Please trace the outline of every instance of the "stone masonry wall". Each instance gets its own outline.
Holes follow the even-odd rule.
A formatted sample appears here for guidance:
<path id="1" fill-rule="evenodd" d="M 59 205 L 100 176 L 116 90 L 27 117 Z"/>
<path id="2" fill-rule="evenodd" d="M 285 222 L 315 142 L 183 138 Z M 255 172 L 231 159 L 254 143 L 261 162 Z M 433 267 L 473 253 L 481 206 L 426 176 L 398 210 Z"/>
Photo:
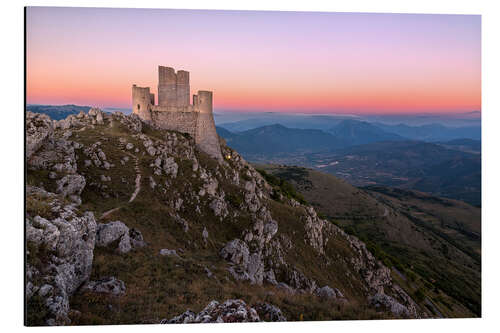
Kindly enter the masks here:
<path id="1" fill-rule="evenodd" d="M 179 131 L 180 132 L 187 133 L 195 138 L 198 113 L 193 111 L 189 112 L 169 111 L 163 111 L 153 110 L 151 113 L 153 123 L 162 129 Z"/>

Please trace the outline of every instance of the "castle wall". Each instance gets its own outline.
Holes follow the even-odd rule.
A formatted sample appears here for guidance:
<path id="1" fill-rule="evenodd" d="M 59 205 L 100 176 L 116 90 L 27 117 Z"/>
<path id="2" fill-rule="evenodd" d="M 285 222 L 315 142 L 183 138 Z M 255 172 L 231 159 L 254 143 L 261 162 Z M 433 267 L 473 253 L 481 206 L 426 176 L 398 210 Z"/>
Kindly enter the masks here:
<path id="1" fill-rule="evenodd" d="M 213 94 L 209 91 L 198 91 L 198 95 L 193 95 L 193 105 L 190 105 L 190 95 L 189 72 L 180 70 L 176 73 L 174 69 L 169 67 L 159 66 L 158 105 L 155 105 L 155 96 L 150 92 L 149 88 L 144 88 L 133 85 L 132 90 L 133 113 L 137 114 L 141 119 L 150 121 L 158 127 L 168 130 L 173 130 L 189 134 L 193 137 L 198 148 L 217 159 L 222 160 L 222 156 L 220 148 L 219 140 L 216 130 L 213 116 L 212 103 Z"/>
<path id="2" fill-rule="evenodd" d="M 151 117 L 152 100 L 154 101 L 154 94 L 152 98 L 149 87 L 143 88 L 145 87 L 138 87 L 135 85 L 133 85 L 132 90 L 132 109 L 133 113 L 138 115 L 142 119 L 150 121 Z"/>
<path id="3" fill-rule="evenodd" d="M 196 109 L 198 110 L 199 114 L 197 121 L 195 137 L 195 141 L 199 148 L 213 157 L 221 160 L 222 156 L 220 148 L 219 141 L 214 122 L 212 104 L 212 92 L 208 91 L 198 91 Z"/>
<path id="4" fill-rule="evenodd" d="M 177 76 L 174 69 L 169 67 L 159 66 L 159 73 L 158 96 L 158 105 L 163 106 L 169 106 L 167 105 L 176 106 L 177 104 L 177 91 L 176 87 L 177 83 Z"/>
<path id="5" fill-rule="evenodd" d="M 181 70 L 180 69 L 177 73 L 177 80 L 176 84 L 177 98 L 176 96 L 177 102 L 176 106 L 188 106 L 190 103 L 190 89 L 189 76 L 189 72 Z"/>
<path id="6" fill-rule="evenodd" d="M 181 132 L 190 134 L 195 139 L 197 120 L 198 116 L 198 112 L 193 112 L 192 107 L 180 108 L 174 107 L 170 108 L 154 107 L 151 115 L 153 122 L 159 127 L 168 130 L 173 130 Z"/>
<path id="7" fill-rule="evenodd" d="M 222 160 L 222 153 L 221 153 L 219 141 L 215 126 L 214 120 L 212 114 L 202 113 L 198 113 L 196 128 L 195 139 L 197 147 L 216 159 Z"/>

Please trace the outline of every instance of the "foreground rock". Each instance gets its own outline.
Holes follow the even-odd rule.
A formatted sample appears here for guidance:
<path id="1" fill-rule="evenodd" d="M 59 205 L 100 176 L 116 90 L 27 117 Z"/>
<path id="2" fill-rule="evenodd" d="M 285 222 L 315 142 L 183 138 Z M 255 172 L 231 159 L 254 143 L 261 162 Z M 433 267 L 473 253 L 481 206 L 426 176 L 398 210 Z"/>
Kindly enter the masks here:
<path id="1" fill-rule="evenodd" d="M 96 246 L 103 247 L 113 246 L 115 242 L 117 242 L 116 249 L 119 253 L 126 253 L 134 249 L 142 247 L 146 245 L 140 232 L 135 229 L 129 229 L 125 224 L 120 221 L 114 221 L 106 224 L 99 224 L 97 228 Z"/>
<path id="2" fill-rule="evenodd" d="M 26 114 L 26 156 L 28 159 L 45 143 L 52 137 L 53 133 L 53 128 L 52 121 L 49 116 L 43 114 L 33 113 L 28 111 Z"/>
<path id="3" fill-rule="evenodd" d="M 223 303 L 222 304 L 216 301 L 210 302 L 202 311 L 197 314 L 189 310 L 169 320 L 164 319 L 160 322 L 164 324 L 209 323 L 222 323 L 245 322 L 257 322 L 262 321 L 259 315 L 260 312 L 266 321 L 285 321 L 286 319 L 277 307 L 267 304 L 260 304 L 255 308 L 248 306 L 243 300 L 237 299 L 235 300 L 228 300 Z"/>
<path id="4" fill-rule="evenodd" d="M 409 309 L 397 301 L 392 297 L 381 293 L 377 293 L 372 297 L 370 298 L 370 302 L 375 308 L 383 310 L 388 310 L 397 316 L 410 317 L 412 314 Z"/>
<path id="5" fill-rule="evenodd" d="M 94 216 L 91 212 L 79 213 L 74 205 L 64 205 L 62 200 L 56 194 L 47 192 L 39 188 L 28 186 L 26 190 L 30 200 L 27 204 L 28 210 L 26 221 L 27 262 L 26 271 L 27 282 L 26 287 L 26 295 L 29 311 L 31 306 L 35 306 L 47 312 L 39 324 L 56 325 L 69 323 L 69 298 L 89 277 L 91 272 L 96 232 L 96 222 Z M 43 207 L 36 215 L 30 211 L 31 207 Z"/>

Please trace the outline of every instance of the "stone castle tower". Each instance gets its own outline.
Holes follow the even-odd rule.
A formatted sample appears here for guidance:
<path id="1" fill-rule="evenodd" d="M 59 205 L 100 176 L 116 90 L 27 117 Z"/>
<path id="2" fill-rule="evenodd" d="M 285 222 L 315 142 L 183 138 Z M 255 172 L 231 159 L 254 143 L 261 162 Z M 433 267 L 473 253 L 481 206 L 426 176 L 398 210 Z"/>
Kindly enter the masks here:
<path id="1" fill-rule="evenodd" d="M 198 94 L 193 96 L 192 104 L 190 104 L 190 93 L 189 72 L 182 70 L 175 72 L 174 68 L 159 66 L 158 99 L 158 104 L 155 106 L 155 96 L 150 91 L 150 87 L 139 87 L 134 84 L 132 87 L 132 106 L 133 113 L 137 114 L 142 120 L 151 122 L 158 127 L 169 130 L 173 130 L 190 134 L 195 140 L 196 145 L 202 150 L 218 160 L 222 159 L 218 136 L 216 132 L 213 116 L 212 103 L 212 91 L 198 91 Z"/>

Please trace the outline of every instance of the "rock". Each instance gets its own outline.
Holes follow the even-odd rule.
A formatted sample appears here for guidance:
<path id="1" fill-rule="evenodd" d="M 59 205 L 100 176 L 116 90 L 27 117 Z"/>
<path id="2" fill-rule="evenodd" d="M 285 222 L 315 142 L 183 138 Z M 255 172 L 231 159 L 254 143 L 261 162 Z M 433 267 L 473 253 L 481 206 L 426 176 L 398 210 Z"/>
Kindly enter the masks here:
<path id="1" fill-rule="evenodd" d="M 100 179 L 102 182 L 106 182 L 111 181 L 111 180 L 110 176 L 101 175 L 100 178 Z"/>
<path id="2" fill-rule="evenodd" d="M 386 295 L 382 293 L 377 293 L 369 299 L 370 304 L 377 308 L 385 309 L 390 310 L 394 314 L 398 316 L 409 317 L 410 314 L 407 308 L 403 305 L 396 301 L 393 297 Z"/>
<path id="3" fill-rule="evenodd" d="M 54 171 L 59 173 L 72 174 L 76 174 L 77 167 L 76 158 L 73 145 L 71 141 L 67 141 L 63 139 L 58 139 L 54 138 L 44 143 L 37 151 L 38 152 L 32 154 L 28 162 L 28 168 L 31 170 L 41 170 Z"/>
<path id="4" fill-rule="evenodd" d="M 216 198 L 210 203 L 209 207 L 214 213 L 215 216 L 224 218 L 228 215 L 228 211 L 226 202 L 220 198 Z"/>
<path id="5" fill-rule="evenodd" d="M 163 160 L 163 169 L 167 175 L 171 175 L 174 178 L 176 178 L 178 171 L 178 166 L 173 157 L 170 157 Z"/>
<path id="6" fill-rule="evenodd" d="M 255 309 L 249 306 L 242 300 L 237 299 L 235 300 L 227 300 L 221 304 L 216 301 L 211 301 L 200 313 L 196 314 L 189 310 L 180 315 L 168 320 L 164 319 L 160 323 L 164 324 L 202 323 L 223 323 L 246 322 L 257 322 L 261 321 L 257 312 Z"/>
<path id="7" fill-rule="evenodd" d="M 129 230 L 129 236 L 131 245 L 133 249 L 140 248 L 146 246 L 147 246 L 147 244 L 144 240 L 141 232 L 138 230 L 134 228 L 133 228 Z"/>
<path id="8" fill-rule="evenodd" d="M 160 251 L 160 255 L 164 256 L 175 257 L 180 258 L 176 251 L 176 250 L 165 249 L 161 249 Z"/>
<path id="9" fill-rule="evenodd" d="M 102 119 L 104 119 L 102 111 L 98 110 L 101 112 L 98 112 L 96 116 L 96 120 L 97 124 L 103 124 L 104 122 L 104 120 Z"/>
<path id="10" fill-rule="evenodd" d="M 259 303 L 254 306 L 254 307 L 262 321 L 271 322 L 282 322 L 287 320 L 285 316 L 284 316 L 279 308 L 273 305 L 266 303 Z"/>
<path id="11" fill-rule="evenodd" d="M 208 231 L 205 226 L 202 232 L 202 237 L 204 241 L 205 245 L 207 244 L 209 235 L 208 232 Z"/>
<path id="12" fill-rule="evenodd" d="M 248 246 L 245 242 L 239 239 L 234 239 L 226 244 L 224 248 L 221 249 L 220 256 L 231 263 L 229 271 L 236 280 L 247 280 L 251 283 L 262 284 L 264 275 L 264 267 L 261 254 L 257 252 L 253 253 L 250 253 Z"/>
<path id="13" fill-rule="evenodd" d="M 126 147 L 124 147 L 128 150 L 130 150 L 134 148 L 134 145 L 131 143 L 127 143 Z"/>
<path id="14" fill-rule="evenodd" d="M 295 290 L 285 283 L 281 282 L 277 284 L 277 288 L 282 290 L 286 293 L 291 295 L 295 294 Z"/>
<path id="15" fill-rule="evenodd" d="M 152 156 L 156 155 L 157 150 L 152 146 L 148 146 L 146 150 L 149 155 Z"/>
<path id="16" fill-rule="evenodd" d="M 60 194 L 64 197 L 75 194 L 80 195 L 84 188 L 86 184 L 85 177 L 77 174 L 72 175 L 67 175 L 62 178 L 55 183 L 57 187 L 56 192 Z"/>
<path id="17" fill-rule="evenodd" d="M 224 248 L 220 252 L 220 256 L 224 259 L 230 261 L 231 263 L 245 267 L 248 265 L 249 259 L 249 252 L 248 245 L 240 239 L 234 239 L 226 244 Z"/>
<path id="18" fill-rule="evenodd" d="M 96 233 L 96 222 L 94 216 L 91 212 L 80 213 L 74 205 L 66 205 L 54 194 L 35 187 L 26 186 L 26 196 L 28 200 L 37 200 L 45 203 L 49 202 L 51 207 L 50 216 L 33 216 L 27 215 L 26 222 L 26 240 L 28 248 L 33 250 L 28 253 L 26 269 L 27 289 L 27 302 L 32 297 L 35 291 L 39 289 L 39 296 L 43 299 L 47 311 L 46 324 L 68 324 L 69 298 L 89 277 L 91 272 Z"/>
<path id="19" fill-rule="evenodd" d="M 317 288 L 314 293 L 319 297 L 323 299 L 331 299 L 344 298 L 344 295 L 336 288 L 332 288 L 327 285 L 321 288 Z"/>
<path id="20" fill-rule="evenodd" d="M 120 221 L 114 221 L 106 224 L 99 224 L 97 229 L 96 246 L 104 247 L 108 245 L 117 240 L 122 238 L 122 236 L 127 235 L 129 230 L 125 224 Z"/>
<path id="21" fill-rule="evenodd" d="M 151 190 L 152 189 L 156 189 L 154 188 L 158 185 L 157 184 L 152 176 L 149 176 L 149 181 Z"/>
<path id="22" fill-rule="evenodd" d="M 99 224 L 97 228 L 96 246 L 103 247 L 110 246 L 114 242 L 118 242 L 116 250 L 120 253 L 126 253 L 134 249 L 142 247 L 146 245 L 143 239 L 142 235 L 138 230 L 134 229 L 129 229 L 125 224 L 120 221 L 114 221 L 106 224 Z"/>
<path id="23" fill-rule="evenodd" d="M 204 268 L 205 272 L 208 278 L 210 278 L 214 275 L 213 274 L 209 268 L 205 267 Z"/>
<path id="24" fill-rule="evenodd" d="M 108 277 L 95 281 L 90 281 L 86 283 L 82 290 L 96 293 L 111 294 L 109 295 L 119 296 L 124 295 L 126 290 L 125 283 L 121 280 L 117 279 L 114 277 Z"/>
<path id="25" fill-rule="evenodd" d="M 26 114 L 26 129 L 25 133 L 26 143 L 26 156 L 28 159 L 44 144 L 50 139 L 52 138 L 54 129 L 50 117 L 44 114 L 33 113 L 29 111 Z"/>

